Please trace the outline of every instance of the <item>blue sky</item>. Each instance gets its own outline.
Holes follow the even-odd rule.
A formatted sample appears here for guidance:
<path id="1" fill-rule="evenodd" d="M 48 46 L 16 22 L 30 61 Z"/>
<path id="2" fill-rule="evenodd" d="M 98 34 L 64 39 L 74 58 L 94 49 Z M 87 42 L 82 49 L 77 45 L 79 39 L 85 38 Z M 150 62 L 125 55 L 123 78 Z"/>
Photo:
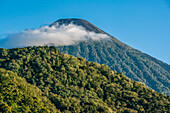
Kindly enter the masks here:
<path id="1" fill-rule="evenodd" d="M 121 41 L 135 48 L 169 64 L 170 64 L 170 0 L 0 0 L 0 34 L 19 32 L 25 29 L 32 28 L 37 28 L 41 26 L 41 25 L 53 23 L 55 21 L 62 18 L 82 18 L 87 20 L 108 33 L 114 36 Z"/>

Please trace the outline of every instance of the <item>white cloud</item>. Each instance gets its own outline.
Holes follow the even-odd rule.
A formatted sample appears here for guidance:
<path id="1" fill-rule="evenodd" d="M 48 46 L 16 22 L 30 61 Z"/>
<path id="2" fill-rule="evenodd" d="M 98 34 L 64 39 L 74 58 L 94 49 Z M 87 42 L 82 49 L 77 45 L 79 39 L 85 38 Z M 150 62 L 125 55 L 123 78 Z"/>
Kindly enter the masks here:
<path id="1" fill-rule="evenodd" d="M 104 34 L 98 34 L 94 32 L 90 32 L 85 30 L 86 29 L 80 26 L 77 26 L 73 24 L 65 25 L 60 25 L 60 27 L 57 23 L 57 25 L 51 27 L 47 26 L 42 27 L 38 29 L 32 30 L 26 30 L 19 33 L 10 34 L 3 39 L 0 39 L 0 47 L 9 48 L 21 47 L 30 46 L 37 46 L 52 45 L 57 46 L 68 45 L 72 45 L 80 41 L 85 41 L 89 39 L 95 40 L 108 39 L 109 37 L 108 35 Z"/>

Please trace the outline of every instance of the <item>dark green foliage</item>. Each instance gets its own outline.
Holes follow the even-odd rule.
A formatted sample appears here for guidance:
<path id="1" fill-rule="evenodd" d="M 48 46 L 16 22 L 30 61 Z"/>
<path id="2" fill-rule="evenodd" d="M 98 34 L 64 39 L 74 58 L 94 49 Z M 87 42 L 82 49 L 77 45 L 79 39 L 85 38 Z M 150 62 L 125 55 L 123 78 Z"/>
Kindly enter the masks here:
<path id="1" fill-rule="evenodd" d="M 23 113 L 32 112 L 42 113 L 51 112 L 56 112 L 56 110 L 53 104 L 44 96 L 42 96 L 42 92 L 35 86 L 29 84 L 25 81 L 26 80 L 17 76 L 17 75 L 10 71 L 8 71 L 4 69 L 0 69 L 0 112 L 6 113 L 13 112 L 17 113 L 20 112 L 25 112 Z"/>
<path id="2" fill-rule="evenodd" d="M 61 46 L 57 47 L 61 52 L 73 55 L 76 57 L 82 57 L 89 61 L 100 63 L 107 65 L 113 70 L 116 70 L 117 72 L 121 72 L 128 77 L 133 80 L 145 83 L 148 87 L 166 95 L 170 95 L 170 65 L 169 65 L 158 60 L 148 55 L 134 49 L 122 43 L 113 37 L 111 39 L 107 40 L 103 40 L 97 41 L 91 40 L 83 42 L 80 42 L 79 44 L 67 46 Z"/>
<path id="3" fill-rule="evenodd" d="M 5 69 L 10 70 L 18 74 L 18 76 L 25 78 L 28 82 L 35 85 L 42 91 L 43 95 L 47 97 L 55 106 L 58 111 L 65 112 L 121 112 L 154 112 L 169 112 L 170 104 L 170 97 L 166 96 L 148 88 L 143 83 L 139 83 L 131 80 L 125 76 L 121 73 L 117 73 L 116 71 L 112 71 L 109 67 L 103 64 L 99 64 L 87 61 L 83 58 L 77 58 L 73 56 L 67 54 L 63 55 L 54 47 L 46 47 L 31 47 L 15 49 L 10 49 L 8 50 L 4 49 L 0 49 L 0 67 Z"/>

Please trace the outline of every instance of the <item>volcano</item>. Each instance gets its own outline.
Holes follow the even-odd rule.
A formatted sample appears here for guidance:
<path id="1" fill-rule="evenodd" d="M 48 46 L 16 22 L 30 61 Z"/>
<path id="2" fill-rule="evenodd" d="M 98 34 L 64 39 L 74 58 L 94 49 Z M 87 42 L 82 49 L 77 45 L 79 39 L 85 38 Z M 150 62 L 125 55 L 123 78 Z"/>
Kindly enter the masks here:
<path id="1" fill-rule="evenodd" d="M 97 40 L 82 41 L 77 44 L 72 45 L 58 46 L 57 47 L 61 52 L 73 55 L 73 56 L 86 58 L 89 61 L 91 61 L 104 64 L 109 66 L 112 70 L 116 70 L 117 72 L 121 72 L 131 79 L 136 81 L 145 83 L 148 87 L 166 95 L 170 95 L 170 65 L 167 64 L 151 56 L 133 48 L 123 43 L 114 37 L 105 32 L 89 22 L 83 19 L 71 18 L 67 18 L 69 19 L 60 19 L 49 26 L 51 27 L 57 25 L 67 25 L 72 24 L 83 27 L 86 31 L 104 34 L 108 35 L 110 38 L 110 40 Z"/>

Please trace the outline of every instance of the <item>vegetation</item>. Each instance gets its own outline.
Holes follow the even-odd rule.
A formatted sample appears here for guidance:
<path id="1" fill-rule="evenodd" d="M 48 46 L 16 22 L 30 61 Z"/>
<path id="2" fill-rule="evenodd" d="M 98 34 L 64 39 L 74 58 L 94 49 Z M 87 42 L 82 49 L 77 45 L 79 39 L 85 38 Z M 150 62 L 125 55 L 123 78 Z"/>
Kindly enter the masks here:
<path id="1" fill-rule="evenodd" d="M 107 65 L 113 70 L 116 70 L 117 72 L 121 72 L 125 75 L 131 79 L 136 81 L 145 83 L 150 89 L 153 89 L 161 93 L 163 93 L 167 95 L 170 95 L 170 65 L 169 65 L 158 60 L 148 55 L 134 49 L 122 43 L 113 37 L 109 40 L 103 40 L 97 41 L 91 40 L 83 42 L 80 42 L 79 44 L 67 46 L 59 46 L 57 47 L 61 52 L 73 55 L 76 57 L 82 57 L 89 61 L 100 63 Z"/>
<path id="2" fill-rule="evenodd" d="M 56 110 L 55 106 L 51 103 L 47 97 L 43 96 L 41 90 L 40 90 L 35 86 L 29 84 L 25 81 L 26 80 L 17 76 L 17 75 L 10 71 L 8 71 L 4 69 L 0 69 L 0 112 L 16 112 L 14 113 L 22 112 L 42 112 L 40 113 L 47 112 L 56 112 Z"/>
<path id="3" fill-rule="evenodd" d="M 159 93 L 153 90 L 151 90 L 142 83 L 139 83 L 129 79 L 121 73 L 117 73 L 116 71 L 112 71 L 109 67 L 103 64 L 98 64 L 93 62 L 89 62 L 82 58 L 77 58 L 73 56 L 67 54 L 63 55 L 55 47 L 50 47 L 47 46 L 43 47 L 31 47 L 11 49 L 0 49 L 0 68 L 5 68 L 0 70 L 0 89 L 1 87 L 0 97 L 1 103 L 0 108 L 1 112 L 6 111 L 13 112 L 21 112 L 25 110 L 25 112 L 42 112 L 40 111 L 49 112 L 106 112 L 135 112 L 170 112 L 170 97 Z M 56 106 L 53 109 L 53 103 Z"/>

